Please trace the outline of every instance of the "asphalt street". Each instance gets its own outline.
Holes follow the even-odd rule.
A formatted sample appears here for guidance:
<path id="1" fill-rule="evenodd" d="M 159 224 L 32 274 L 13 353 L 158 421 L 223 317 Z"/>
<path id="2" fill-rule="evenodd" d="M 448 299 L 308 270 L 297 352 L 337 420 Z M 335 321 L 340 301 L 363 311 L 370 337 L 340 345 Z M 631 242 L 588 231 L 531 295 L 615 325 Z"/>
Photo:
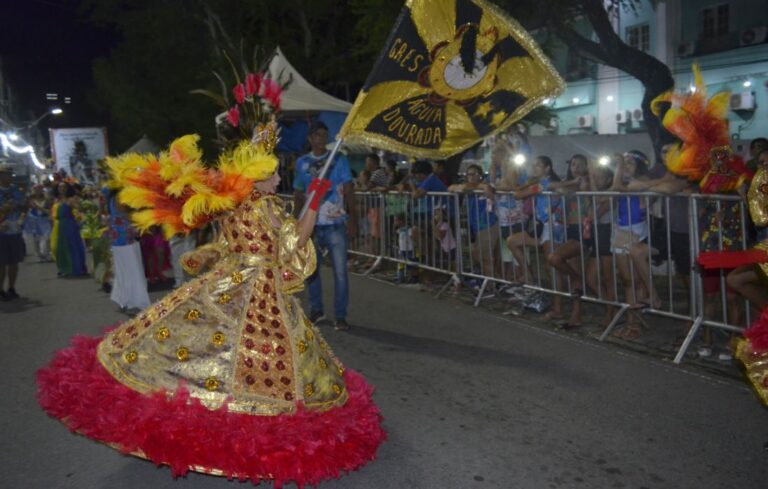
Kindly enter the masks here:
<path id="1" fill-rule="evenodd" d="M 768 414 L 745 383 L 585 339 L 566 336 L 542 326 L 493 314 L 450 298 L 436 299 L 425 293 L 353 275 L 349 332 L 335 332 L 329 323 L 321 327 L 329 343 L 348 367 L 362 372 L 377 389 L 375 398 L 381 409 L 389 436 L 374 462 L 338 480 L 322 483 L 320 488 L 637 488 L 764 488 L 768 486 Z M 125 318 L 92 279 L 57 279 L 52 264 L 24 263 L 17 289 L 26 299 L 0 304 L 0 358 L 1 418 L 0 461 L 5 468 L 0 480 L 2 488 L 164 488 L 185 489 L 242 487 L 239 482 L 197 474 L 174 480 L 169 470 L 119 453 L 68 431 L 62 424 L 46 416 L 35 400 L 34 372 L 75 334 L 98 335 L 102 328 Z M 327 311 L 332 310 L 330 276 L 326 273 Z"/>

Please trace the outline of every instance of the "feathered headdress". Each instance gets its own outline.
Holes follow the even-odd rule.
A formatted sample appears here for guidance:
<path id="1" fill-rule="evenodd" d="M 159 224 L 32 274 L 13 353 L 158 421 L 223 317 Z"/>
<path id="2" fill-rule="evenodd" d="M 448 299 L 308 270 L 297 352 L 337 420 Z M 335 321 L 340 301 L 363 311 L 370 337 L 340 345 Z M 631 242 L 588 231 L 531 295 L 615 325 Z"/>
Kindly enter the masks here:
<path id="1" fill-rule="evenodd" d="M 254 182 L 267 179 L 276 171 L 278 160 L 273 151 L 276 140 L 276 123 L 272 121 L 261 128 L 262 139 L 255 141 L 242 141 L 238 146 L 219 157 L 218 169 L 206 168 L 202 162 L 202 154 L 197 145 L 199 135 L 187 135 L 173 141 L 167 151 L 163 151 L 156 157 L 152 155 L 127 154 L 107 160 L 110 176 L 108 187 L 120 190 L 118 197 L 120 202 L 134 209 L 131 218 L 138 230 L 145 231 L 154 226 L 161 226 L 166 237 L 188 232 L 204 225 L 217 214 L 234 209 L 250 194 Z"/>
<path id="2" fill-rule="evenodd" d="M 692 68 L 694 75 L 694 90 L 690 93 L 677 93 L 669 91 L 659 96 L 652 102 L 651 107 L 655 115 L 659 116 L 664 102 L 671 103 L 672 107 L 666 112 L 662 122 L 666 129 L 681 140 L 666 156 L 666 166 L 671 172 L 688 178 L 693 181 L 700 181 L 710 169 L 710 153 L 713 148 L 729 145 L 729 135 L 727 113 L 730 95 L 728 91 L 720 92 L 708 99 L 699 66 L 694 64 Z"/>

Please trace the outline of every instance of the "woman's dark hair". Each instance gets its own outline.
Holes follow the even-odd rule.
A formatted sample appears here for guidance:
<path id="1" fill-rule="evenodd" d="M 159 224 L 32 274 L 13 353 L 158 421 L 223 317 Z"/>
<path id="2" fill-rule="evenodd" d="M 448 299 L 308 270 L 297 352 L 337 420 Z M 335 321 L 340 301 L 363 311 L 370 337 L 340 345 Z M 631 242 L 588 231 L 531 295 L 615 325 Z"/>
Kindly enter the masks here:
<path id="1" fill-rule="evenodd" d="M 476 169 L 478 173 L 481 177 L 484 176 L 484 172 L 483 168 L 479 165 L 475 163 L 472 164 L 471 164 L 467 167 L 467 171 L 469 171 L 471 169 Z"/>
<path id="2" fill-rule="evenodd" d="M 396 173 L 397 171 L 397 163 L 395 160 L 391 159 L 390 159 L 385 162 L 386 166 L 395 171 Z"/>
<path id="3" fill-rule="evenodd" d="M 566 181 L 569 181 L 574 179 L 575 178 L 573 174 L 572 175 L 571 164 L 575 159 L 581 159 L 585 164 L 588 162 L 587 157 L 581 154 L 574 154 L 568 162 L 568 165 L 566 177 Z"/>
<path id="4" fill-rule="evenodd" d="M 649 160 L 647 156 L 642 151 L 636 150 L 631 150 L 624 154 L 624 158 L 630 158 L 634 161 L 636 166 L 635 175 L 636 177 L 648 174 L 649 170 Z"/>
<path id="5" fill-rule="evenodd" d="M 426 160 L 417 160 L 413 165 L 411 172 L 413 174 L 429 175 L 433 172 L 432 169 L 432 165 Z"/>
<path id="6" fill-rule="evenodd" d="M 550 157 L 546 156 L 536 156 L 544 165 L 544 166 L 549 168 L 547 173 L 546 178 L 548 178 L 552 181 L 557 182 L 561 181 L 561 178 L 554 172 L 553 163 Z"/>

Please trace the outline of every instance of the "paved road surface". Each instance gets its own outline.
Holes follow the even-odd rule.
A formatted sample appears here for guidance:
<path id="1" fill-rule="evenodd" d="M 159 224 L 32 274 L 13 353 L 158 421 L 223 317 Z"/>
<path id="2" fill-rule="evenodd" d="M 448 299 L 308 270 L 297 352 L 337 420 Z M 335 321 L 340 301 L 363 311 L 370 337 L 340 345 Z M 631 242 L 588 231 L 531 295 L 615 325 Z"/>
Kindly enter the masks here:
<path id="1" fill-rule="evenodd" d="M 352 277 L 351 332 L 341 333 L 324 326 L 325 336 L 347 366 L 363 372 L 377 388 L 376 399 L 384 415 L 389 438 L 379 451 L 379 460 L 339 480 L 323 483 L 320 488 L 544 488 L 768 488 L 768 453 L 762 447 L 768 439 L 768 413 L 743 383 L 683 368 L 603 344 L 563 336 L 534 325 L 511 321 L 448 299 L 436 300 L 426 294 L 359 277 Z M 25 264 L 18 290 L 30 300 L 0 304 L 2 416 L 0 488 L 164 488 L 185 489 L 242 487 L 237 482 L 196 474 L 174 481 L 169 470 L 118 453 L 106 447 L 69 433 L 64 426 L 44 415 L 34 400 L 34 372 L 76 333 L 97 335 L 102 327 L 124 318 L 91 279 L 57 280 L 51 264 Z"/>

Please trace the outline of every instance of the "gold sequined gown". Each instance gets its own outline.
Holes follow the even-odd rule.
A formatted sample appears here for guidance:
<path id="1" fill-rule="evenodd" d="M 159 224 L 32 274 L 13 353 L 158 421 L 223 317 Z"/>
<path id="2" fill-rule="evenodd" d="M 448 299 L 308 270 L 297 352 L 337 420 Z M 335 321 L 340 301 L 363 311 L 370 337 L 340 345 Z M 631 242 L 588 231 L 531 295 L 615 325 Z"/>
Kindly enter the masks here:
<path id="1" fill-rule="evenodd" d="M 300 401 L 308 409 L 323 410 L 343 404 L 347 399 L 342 368 L 321 336 L 306 318 L 294 293 L 302 289 L 304 280 L 315 270 L 316 260 L 311 241 L 302 249 L 297 248 L 298 236 L 296 221 L 284 212 L 280 199 L 255 193 L 221 222 L 221 240 L 215 245 L 201 248 L 183 257 L 182 262 L 188 270 L 196 268 L 207 260 L 216 260 L 210 271 L 181 287 L 106 336 L 98 347 L 98 360 L 116 379 L 135 390 L 145 393 L 161 389 L 172 390 L 183 380 L 192 396 L 200 399 L 205 406 L 214 409 L 229 399 L 229 410 L 264 415 L 292 412 Z M 283 225 L 278 229 L 269 222 L 267 206 Z"/>

